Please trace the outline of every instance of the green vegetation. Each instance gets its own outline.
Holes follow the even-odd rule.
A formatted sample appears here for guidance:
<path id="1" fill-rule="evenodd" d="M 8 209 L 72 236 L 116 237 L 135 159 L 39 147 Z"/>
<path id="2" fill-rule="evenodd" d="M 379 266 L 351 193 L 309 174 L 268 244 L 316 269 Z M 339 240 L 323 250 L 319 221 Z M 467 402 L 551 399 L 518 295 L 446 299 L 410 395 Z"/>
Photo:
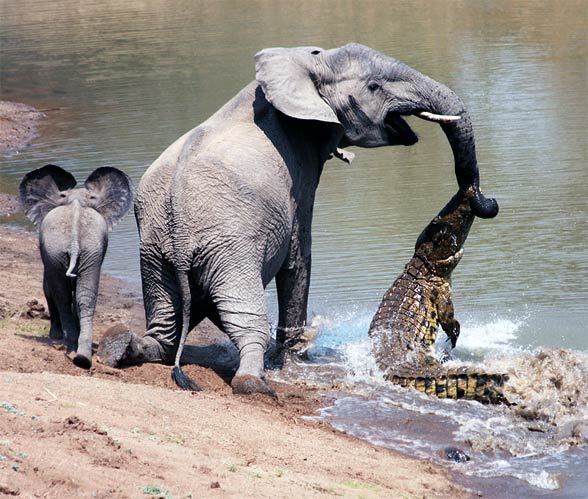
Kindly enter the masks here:
<path id="1" fill-rule="evenodd" d="M 24 323 L 20 323 L 15 325 L 16 333 L 15 333 L 18 337 L 19 333 L 30 333 L 42 335 L 48 335 L 49 331 L 49 326 L 48 321 L 36 320 L 31 320 Z"/>
<path id="2" fill-rule="evenodd" d="M 16 409 L 11 403 L 7 401 L 4 401 L 0 403 L 0 408 L 4 408 L 6 412 L 10 414 L 14 414 L 20 416 L 26 416 L 26 413 L 23 412 Z"/>
<path id="3" fill-rule="evenodd" d="M 347 481 L 342 484 L 348 487 L 354 489 L 359 489 L 377 491 L 382 490 L 378 487 L 373 485 L 357 482 L 351 481 Z"/>
<path id="4" fill-rule="evenodd" d="M 316 482 L 309 484 L 311 488 L 323 494 L 336 495 L 342 495 L 333 488 L 331 487 L 325 487 L 320 484 Z"/>
<path id="5" fill-rule="evenodd" d="M 143 489 L 143 494 L 152 496 L 156 496 L 157 498 L 164 499 L 173 499 L 169 492 L 157 486 L 145 486 Z"/>

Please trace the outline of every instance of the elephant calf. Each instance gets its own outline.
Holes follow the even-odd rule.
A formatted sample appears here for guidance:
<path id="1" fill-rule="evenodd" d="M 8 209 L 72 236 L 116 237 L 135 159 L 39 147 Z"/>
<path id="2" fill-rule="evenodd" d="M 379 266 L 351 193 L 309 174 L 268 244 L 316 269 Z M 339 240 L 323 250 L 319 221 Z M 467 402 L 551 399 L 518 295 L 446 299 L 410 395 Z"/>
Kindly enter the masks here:
<path id="1" fill-rule="evenodd" d="M 40 251 L 44 267 L 43 285 L 51 320 L 50 337 L 57 339 L 65 338 L 68 353 L 74 351 L 73 364 L 83 368 L 90 368 L 92 355 L 92 324 L 98 291 L 101 267 L 107 249 L 109 229 L 127 213 L 133 202 L 134 190 L 133 183 L 127 175 L 116 168 L 108 167 L 97 168 L 86 180 L 84 188 L 74 188 L 77 183 L 71 174 L 56 165 L 48 165 L 27 174 L 20 183 L 20 200 L 26 214 L 39 230 Z"/>

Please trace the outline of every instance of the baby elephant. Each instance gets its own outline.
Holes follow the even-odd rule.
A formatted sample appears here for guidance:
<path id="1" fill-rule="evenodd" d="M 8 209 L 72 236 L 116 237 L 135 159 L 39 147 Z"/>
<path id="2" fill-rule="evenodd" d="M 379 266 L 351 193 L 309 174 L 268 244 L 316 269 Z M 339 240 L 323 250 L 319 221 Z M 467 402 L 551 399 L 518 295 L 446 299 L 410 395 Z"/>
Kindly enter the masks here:
<path id="1" fill-rule="evenodd" d="M 133 202 L 134 188 L 131 179 L 118 169 L 110 167 L 97 168 L 86 180 L 84 188 L 74 188 L 77 182 L 70 173 L 55 165 L 48 165 L 27 174 L 20 183 L 20 200 L 26 214 L 39 230 L 40 251 L 44 267 L 44 291 L 49 309 L 51 322 L 50 337 L 57 339 L 65 338 L 68 353 L 75 352 L 73 363 L 85 369 L 91 368 L 92 346 L 92 324 L 98 291 L 101 267 L 107 249 L 108 239 L 108 230 L 126 214 Z"/>

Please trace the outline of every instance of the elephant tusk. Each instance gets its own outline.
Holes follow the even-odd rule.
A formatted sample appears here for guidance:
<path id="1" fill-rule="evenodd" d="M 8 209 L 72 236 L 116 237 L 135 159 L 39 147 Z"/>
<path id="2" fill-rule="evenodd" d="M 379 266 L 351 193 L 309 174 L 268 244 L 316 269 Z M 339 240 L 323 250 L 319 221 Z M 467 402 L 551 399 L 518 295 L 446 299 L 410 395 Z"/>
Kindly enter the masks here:
<path id="1" fill-rule="evenodd" d="M 444 115 L 440 115 L 432 113 L 426 111 L 422 111 L 417 113 L 415 115 L 424 120 L 429 121 L 441 123 L 447 123 L 456 122 L 462 118 L 459 116 Z"/>

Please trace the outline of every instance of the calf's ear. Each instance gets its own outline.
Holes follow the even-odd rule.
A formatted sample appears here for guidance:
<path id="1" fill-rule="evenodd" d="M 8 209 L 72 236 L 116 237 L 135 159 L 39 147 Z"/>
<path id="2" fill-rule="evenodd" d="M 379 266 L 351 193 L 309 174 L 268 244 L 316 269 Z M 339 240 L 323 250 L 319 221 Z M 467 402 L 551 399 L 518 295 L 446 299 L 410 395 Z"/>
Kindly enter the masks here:
<path id="1" fill-rule="evenodd" d="M 48 164 L 41 168 L 32 171 L 25 175 L 19 187 L 20 201 L 24 211 L 29 218 L 38 228 L 49 211 L 63 203 L 63 199 L 65 195 L 64 191 L 74 188 L 76 184 L 74 177 L 68 172 L 56 165 Z"/>
<path id="2" fill-rule="evenodd" d="M 90 196 L 91 206 L 99 212 L 105 219 L 109 228 L 116 224 L 128 211 L 132 205 L 134 196 L 134 186 L 132 180 L 123 172 L 113 167 L 101 167 L 92 172 L 85 182 L 85 186 Z"/>

